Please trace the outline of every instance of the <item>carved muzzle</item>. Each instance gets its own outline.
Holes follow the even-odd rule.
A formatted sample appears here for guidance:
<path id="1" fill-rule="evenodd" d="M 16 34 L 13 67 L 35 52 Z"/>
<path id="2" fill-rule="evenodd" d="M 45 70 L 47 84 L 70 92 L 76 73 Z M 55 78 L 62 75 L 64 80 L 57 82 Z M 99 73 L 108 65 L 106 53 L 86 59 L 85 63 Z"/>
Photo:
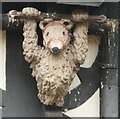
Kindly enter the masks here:
<path id="1" fill-rule="evenodd" d="M 52 53 L 57 54 L 61 52 L 62 49 L 63 51 L 64 46 L 64 42 L 62 40 L 56 39 L 50 39 L 48 45 L 47 46 L 50 50 Z"/>

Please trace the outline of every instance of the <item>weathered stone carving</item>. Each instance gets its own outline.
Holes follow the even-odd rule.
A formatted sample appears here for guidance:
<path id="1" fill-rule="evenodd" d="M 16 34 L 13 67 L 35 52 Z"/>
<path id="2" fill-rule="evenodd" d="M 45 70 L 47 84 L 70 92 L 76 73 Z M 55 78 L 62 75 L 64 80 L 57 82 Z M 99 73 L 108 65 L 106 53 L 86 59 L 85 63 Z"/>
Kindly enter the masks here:
<path id="1" fill-rule="evenodd" d="M 32 76 L 35 77 L 37 84 L 38 92 L 38 96 L 41 102 L 46 105 L 52 105 L 54 104 L 58 106 L 63 106 L 64 102 L 64 98 L 68 91 L 69 87 L 74 79 L 75 75 L 78 70 L 80 65 L 84 63 L 86 57 L 86 53 L 88 49 L 87 43 L 89 42 L 87 41 L 88 33 L 87 35 L 88 29 L 88 24 L 86 23 L 78 23 L 74 25 L 75 27 L 72 34 L 70 31 L 73 26 L 73 24 L 70 20 L 64 19 L 55 21 L 51 19 L 45 19 L 41 21 L 39 25 L 43 32 L 43 41 L 44 47 L 39 46 L 38 43 L 38 36 L 36 30 L 37 25 L 36 21 L 28 19 L 25 19 L 24 23 L 23 32 L 24 30 L 23 37 L 24 35 L 23 48 L 24 52 L 23 53 L 25 56 L 25 60 L 30 63 L 30 68 L 32 68 Z M 28 8 L 23 8 L 22 13 L 32 16 L 36 16 L 41 14 L 40 13 L 37 9 L 28 7 Z M 73 17 L 77 19 L 80 17 L 87 17 L 87 14 L 82 14 L 78 12 L 73 12 Z"/>

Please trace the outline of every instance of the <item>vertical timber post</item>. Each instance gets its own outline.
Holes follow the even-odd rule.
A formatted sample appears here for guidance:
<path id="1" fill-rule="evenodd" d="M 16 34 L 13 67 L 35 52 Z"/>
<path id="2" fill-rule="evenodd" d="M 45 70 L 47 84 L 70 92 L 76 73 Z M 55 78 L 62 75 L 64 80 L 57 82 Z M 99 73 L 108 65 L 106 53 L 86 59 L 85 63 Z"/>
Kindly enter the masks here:
<path id="1" fill-rule="evenodd" d="M 102 62 L 101 79 L 101 117 L 118 117 L 118 49 L 119 31 L 119 24 L 117 20 L 108 20 L 107 24 L 108 28 L 108 31 L 104 39 L 103 38 L 102 47 Z"/>

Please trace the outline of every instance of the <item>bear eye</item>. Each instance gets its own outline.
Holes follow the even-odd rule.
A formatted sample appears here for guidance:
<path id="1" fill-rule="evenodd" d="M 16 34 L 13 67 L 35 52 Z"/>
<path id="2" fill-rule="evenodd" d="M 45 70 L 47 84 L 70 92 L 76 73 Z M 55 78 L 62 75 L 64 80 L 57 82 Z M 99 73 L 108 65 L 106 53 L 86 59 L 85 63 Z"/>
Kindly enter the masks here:
<path id="1" fill-rule="evenodd" d="M 65 37 L 65 32 L 63 30 L 63 34 Z"/>
<path id="2" fill-rule="evenodd" d="M 49 32 L 47 32 L 46 35 L 47 37 L 49 34 Z"/>
<path id="3" fill-rule="evenodd" d="M 67 26 L 70 24 L 67 22 L 62 23 Z"/>

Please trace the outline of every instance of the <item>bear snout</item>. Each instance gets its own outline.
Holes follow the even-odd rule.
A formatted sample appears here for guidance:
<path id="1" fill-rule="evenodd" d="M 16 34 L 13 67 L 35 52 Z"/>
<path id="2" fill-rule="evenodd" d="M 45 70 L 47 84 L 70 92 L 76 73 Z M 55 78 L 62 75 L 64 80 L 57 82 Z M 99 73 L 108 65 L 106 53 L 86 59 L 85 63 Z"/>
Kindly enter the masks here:
<path id="1" fill-rule="evenodd" d="M 52 50 L 52 51 L 54 54 L 58 54 L 60 51 L 61 50 L 57 47 L 53 47 Z"/>
<path id="2" fill-rule="evenodd" d="M 59 40 L 51 40 L 48 46 L 48 47 L 53 54 L 57 54 L 61 52 L 64 46 L 63 42 Z"/>

